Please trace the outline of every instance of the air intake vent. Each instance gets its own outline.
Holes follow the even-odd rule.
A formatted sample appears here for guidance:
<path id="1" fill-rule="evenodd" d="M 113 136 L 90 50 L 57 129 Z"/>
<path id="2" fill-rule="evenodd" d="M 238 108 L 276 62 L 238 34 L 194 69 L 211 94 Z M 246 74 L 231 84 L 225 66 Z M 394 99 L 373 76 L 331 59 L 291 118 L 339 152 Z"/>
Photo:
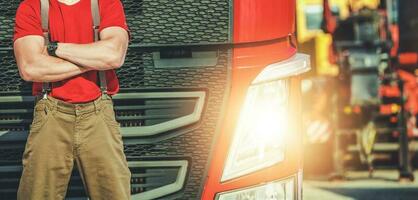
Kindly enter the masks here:
<path id="1" fill-rule="evenodd" d="M 145 136 L 150 136 L 165 132 L 189 125 L 200 120 L 203 109 L 205 96 L 205 92 L 197 91 L 199 92 L 162 92 L 140 93 L 120 93 L 114 97 L 117 120 L 122 124 L 122 135 L 126 137 Z"/>
<path id="2" fill-rule="evenodd" d="M 33 113 L 34 101 L 34 97 L 30 96 L 6 96 L 4 97 L 0 97 L 0 136 L 7 133 L 11 132 L 18 133 L 22 133 L 27 132 L 32 121 Z"/>
<path id="3" fill-rule="evenodd" d="M 4 166 L 9 165 L 13 166 L 16 165 L 20 165 L 21 163 L 21 159 L 23 154 L 24 148 L 23 148 L 20 146 L 3 144 L 0 147 L 0 166 Z"/>
<path id="4" fill-rule="evenodd" d="M 177 129 L 194 123 L 200 120 L 203 110 L 205 98 L 205 92 L 201 91 L 187 91 L 183 92 L 140 92 L 120 93 L 114 96 L 116 118 L 121 124 L 123 137 L 139 137 L 152 136 Z M 16 134 L 20 136 L 14 136 L 14 140 L 24 140 L 28 133 L 30 123 L 31 124 L 33 112 L 33 97 L 29 96 L 11 96 L 7 97 L 0 97 L 0 135 L 0 139 L 6 139 L 7 135 Z"/>
<path id="5" fill-rule="evenodd" d="M 1 176 L 0 183 L 0 199 L 16 199 L 16 195 L 22 168 L 21 166 L 1 166 L 0 164 L 0 178 Z"/>
<path id="6" fill-rule="evenodd" d="M 187 172 L 188 162 L 184 160 L 178 161 L 145 161 L 129 162 L 129 166 L 131 170 L 132 177 L 131 181 L 132 199 L 135 200 L 146 200 L 159 198 L 179 191 L 183 187 L 185 180 Z"/>

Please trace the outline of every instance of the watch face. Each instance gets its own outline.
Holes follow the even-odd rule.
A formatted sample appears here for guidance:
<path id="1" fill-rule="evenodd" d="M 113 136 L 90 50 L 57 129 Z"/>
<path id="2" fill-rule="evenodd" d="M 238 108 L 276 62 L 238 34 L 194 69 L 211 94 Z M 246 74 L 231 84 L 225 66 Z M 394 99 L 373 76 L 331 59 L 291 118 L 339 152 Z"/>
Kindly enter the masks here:
<path id="1" fill-rule="evenodd" d="M 49 55 L 52 56 L 56 56 L 55 52 L 57 48 L 57 43 L 55 42 L 50 42 L 47 46 L 47 50 Z"/>

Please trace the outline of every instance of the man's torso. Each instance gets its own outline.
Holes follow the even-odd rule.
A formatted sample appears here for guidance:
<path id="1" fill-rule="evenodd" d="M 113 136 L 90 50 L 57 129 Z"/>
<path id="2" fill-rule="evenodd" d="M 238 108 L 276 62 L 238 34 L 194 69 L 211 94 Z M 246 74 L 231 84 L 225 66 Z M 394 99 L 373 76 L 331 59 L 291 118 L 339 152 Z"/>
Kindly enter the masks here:
<path id="1" fill-rule="evenodd" d="M 51 41 L 55 41 L 65 43 L 88 44 L 94 41 L 91 9 L 90 4 L 90 0 L 50 0 L 49 17 L 49 28 Z M 83 74 L 73 77 L 69 79 L 57 82 L 51 84 L 52 88 L 50 95 L 56 98 L 67 102 L 76 103 L 80 103 L 92 101 L 100 96 L 101 92 L 97 82 L 97 71 L 90 71 Z M 108 94 L 114 94 L 118 91 L 119 87 L 118 81 L 115 73 L 112 69 L 106 72 L 106 76 L 108 84 Z M 32 4 L 31 8 L 36 9 L 36 13 L 40 13 L 40 5 L 39 0 L 28 0 L 22 3 Z M 42 90 L 42 83 L 34 83 L 33 88 L 33 95 L 40 95 Z M 39 22 L 41 17 L 40 14 L 34 17 L 39 17 Z"/>

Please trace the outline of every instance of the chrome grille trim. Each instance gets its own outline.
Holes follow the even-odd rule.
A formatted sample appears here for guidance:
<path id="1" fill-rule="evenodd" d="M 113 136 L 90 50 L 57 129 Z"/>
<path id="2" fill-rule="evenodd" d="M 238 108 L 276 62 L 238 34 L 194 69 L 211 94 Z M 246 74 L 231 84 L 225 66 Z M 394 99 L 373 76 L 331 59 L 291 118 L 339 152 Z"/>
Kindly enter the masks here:
<path id="1" fill-rule="evenodd" d="M 178 172 L 177 178 L 175 182 L 155 189 L 140 193 L 132 195 L 132 200 L 149 200 L 159 198 L 176 192 L 182 189 L 186 178 L 187 171 L 188 165 L 188 161 L 184 160 L 176 160 L 174 161 L 134 161 L 128 162 L 129 167 L 144 167 L 148 168 L 157 167 L 178 167 L 180 168 Z"/>
<path id="2" fill-rule="evenodd" d="M 151 136 L 159 134 L 165 132 L 183 127 L 194 123 L 199 121 L 202 115 L 203 110 L 205 101 L 206 93 L 202 91 L 196 91 L 192 92 L 160 92 L 138 93 L 119 93 L 112 98 L 115 100 L 121 99 L 125 100 L 130 99 L 152 99 L 156 98 L 160 99 L 191 98 L 196 98 L 197 100 L 194 110 L 191 114 L 177 118 L 161 123 L 149 126 L 122 127 L 121 130 L 123 137 L 138 137 Z"/>

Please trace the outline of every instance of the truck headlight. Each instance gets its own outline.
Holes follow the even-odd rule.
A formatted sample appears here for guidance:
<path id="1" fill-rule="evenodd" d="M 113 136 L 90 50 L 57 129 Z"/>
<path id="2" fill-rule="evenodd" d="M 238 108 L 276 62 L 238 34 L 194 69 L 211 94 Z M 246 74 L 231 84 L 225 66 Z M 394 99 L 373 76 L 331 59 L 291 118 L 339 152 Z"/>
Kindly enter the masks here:
<path id="1" fill-rule="evenodd" d="M 277 181 L 269 183 L 259 186 L 234 191 L 221 193 L 217 196 L 216 200 L 275 200 L 292 200 L 296 199 L 295 190 L 295 182 L 293 178 L 282 181 Z"/>
<path id="2" fill-rule="evenodd" d="M 285 146 L 286 136 L 289 132 L 289 102 L 289 87 L 290 81 L 286 77 L 293 76 L 305 72 L 310 69 L 309 60 L 309 56 L 302 54 L 297 54 L 288 60 L 267 66 L 257 77 L 249 88 L 240 115 L 221 180 L 224 181 L 248 174 L 261 169 L 272 166 L 284 160 L 285 156 Z"/>

